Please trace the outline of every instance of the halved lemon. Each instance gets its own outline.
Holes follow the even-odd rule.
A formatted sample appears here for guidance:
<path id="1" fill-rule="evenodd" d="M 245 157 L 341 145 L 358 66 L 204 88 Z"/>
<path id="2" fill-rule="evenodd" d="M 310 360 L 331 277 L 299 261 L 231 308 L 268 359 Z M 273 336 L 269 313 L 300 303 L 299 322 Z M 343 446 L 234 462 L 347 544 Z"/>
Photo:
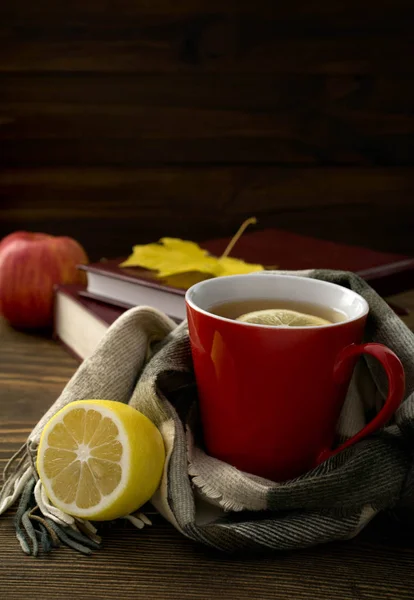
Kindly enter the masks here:
<path id="1" fill-rule="evenodd" d="M 70 403 L 54 415 L 45 426 L 40 439 L 37 458 L 37 470 L 48 497 L 58 508 L 73 516 L 94 520 L 110 520 L 125 516 L 136 510 L 151 498 L 160 483 L 165 459 L 165 451 L 162 436 L 154 424 L 143 414 L 126 404 L 107 400 L 81 400 Z"/>
<path id="2" fill-rule="evenodd" d="M 240 316 L 237 320 L 242 322 L 266 325 L 277 327 L 295 327 L 318 326 L 327 325 L 331 324 L 328 320 L 312 315 L 286 309 L 267 309 L 251 312 Z"/>

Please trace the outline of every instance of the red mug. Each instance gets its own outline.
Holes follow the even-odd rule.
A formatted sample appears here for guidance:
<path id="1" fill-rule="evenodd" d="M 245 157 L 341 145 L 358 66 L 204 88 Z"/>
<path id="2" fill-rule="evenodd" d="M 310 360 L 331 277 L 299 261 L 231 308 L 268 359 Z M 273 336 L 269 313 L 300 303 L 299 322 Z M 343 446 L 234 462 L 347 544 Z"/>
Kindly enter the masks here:
<path id="1" fill-rule="evenodd" d="M 365 299 L 347 288 L 320 280 L 288 275 L 266 274 L 247 274 L 209 279 L 193 286 L 185 293 L 191 348 L 198 390 L 205 445 L 209 454 L 247 472 L 276 481 L 294 478 L 369 435 L 386 424 L 401 402 L 404 394 L 404 370 L 398 357 L 386 346 L 376 343 L 361 343 L 369 308 Z M 388 378 L 388 395 L 382 409 L 361 431 L 337 448 L 333 449 L 336 427 L 355 363 L 361 354 L 371 354 L 382 364 Z M 321 326 L 301 327 L 276 327 L 242 322 L 222 317 L 208 311 L 226 301 L 275 299 L 279 302 L 301 301 L 334 309 L 344 314 L 344 321 Z"/>

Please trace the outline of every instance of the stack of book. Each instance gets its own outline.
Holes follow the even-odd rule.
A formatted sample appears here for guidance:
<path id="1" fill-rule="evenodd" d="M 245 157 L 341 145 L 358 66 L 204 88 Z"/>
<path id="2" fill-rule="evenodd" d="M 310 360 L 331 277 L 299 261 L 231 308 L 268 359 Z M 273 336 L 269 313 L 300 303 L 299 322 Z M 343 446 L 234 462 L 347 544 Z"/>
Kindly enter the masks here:
<path id="1" fill-rule="evenodd" d="M 139 305 L 153 306 L 178 321 L 185 319 L 185 290 L 175 288 L 161 284 L 153 272 L 138 268 L 123 268 L 119 266 L 123 258 L 78 266 L 86 271 L 88 284 L 84 287 L 73 285 L 57 286 L 55 298 L 55 336 L 80 362 L 91 354 L 110 325 L 127 309 Z M 354 246 L 334 243 L 275 229 L 267 229 L 244 234 L 237 243 L 231 255 L 249 262 L 285 270 L 297 270 L 317 268 L 339 269 L 356 272 L 382 295 L 396 294 L 412 286 L 414 279 L 414 259 L 398 254 L 385 253 Z M 229 244 L 229 238 L 220 238 L 199 244 L 213 255 L 220 256 Z"/>

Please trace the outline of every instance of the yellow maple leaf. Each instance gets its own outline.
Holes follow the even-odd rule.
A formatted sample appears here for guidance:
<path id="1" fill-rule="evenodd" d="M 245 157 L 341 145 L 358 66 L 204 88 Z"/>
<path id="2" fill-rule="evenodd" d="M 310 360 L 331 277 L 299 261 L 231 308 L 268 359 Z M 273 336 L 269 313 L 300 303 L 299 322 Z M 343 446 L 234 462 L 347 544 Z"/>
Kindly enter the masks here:
<path id="1" fill-rule="evenodd" d="M 193 242 L 174 238 L 164 237 L 157 243 L 134 246 L 132 254 L 119 266 L 124 267 L 132 267 L 136 266 L 156 271 L 159 278 L 176 287 L 188 288 L 194 283 L 210 277 L 243 274 L 263 270 L 264 266 L 257 264 L 250 264 L 241 260 L 224 256 L 219 258 L 212 256 Z"/>

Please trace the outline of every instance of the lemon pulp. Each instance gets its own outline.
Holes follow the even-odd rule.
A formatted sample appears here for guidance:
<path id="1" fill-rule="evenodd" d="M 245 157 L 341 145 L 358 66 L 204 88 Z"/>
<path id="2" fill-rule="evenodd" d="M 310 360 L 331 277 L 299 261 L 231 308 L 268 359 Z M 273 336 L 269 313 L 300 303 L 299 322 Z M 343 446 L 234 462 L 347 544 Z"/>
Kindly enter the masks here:
<path id="1" fill-rule="evenodd" d="M 312 315 L 286 309 L 267 309 L 248 313 L 240 316 L 237 320 L 242 322 L 266 325 L 277 327 L 294 327 L 317 326 L 329 325 L 331 322 L 325 319 Z"/>
<path id="2" fill-rule="evenodd" d="M 108 520 L 124 516 L 136 510 L 152 497 L 159 484 L 164 466 L 165 451 L 161 434 L 152 422 L 140 412 L 123 403 L 106 400 L 80 400 L 69 404 L 55 414 L 46 425 L 42 433 L 37 454 L 37 470 L 48 497 L 58 508 L 74 516 L 96 520 Z"/>

